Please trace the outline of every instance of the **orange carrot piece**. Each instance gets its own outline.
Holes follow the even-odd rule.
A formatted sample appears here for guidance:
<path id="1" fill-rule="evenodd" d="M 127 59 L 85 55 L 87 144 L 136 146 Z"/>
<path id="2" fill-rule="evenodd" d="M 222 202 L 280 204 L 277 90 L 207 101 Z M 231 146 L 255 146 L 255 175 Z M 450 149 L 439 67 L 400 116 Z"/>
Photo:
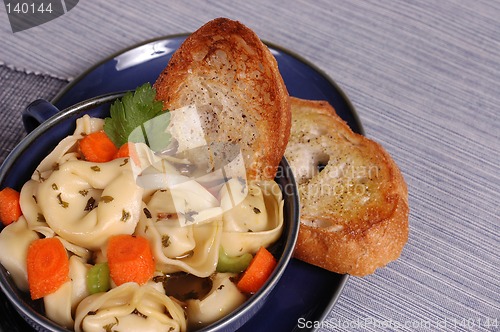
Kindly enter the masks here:
<path id="1" fill-rule="evenodd" d="M 58 290 L 63 284 L 69 280 L 69 260 L 67 252 L 61 241 L 56 238 L 44 238 L 33 241 L 28 249 L 27 258 L 27 267 L 28 281 L 31 297 L 33 300 L 41 298 Z"/>
<path id="2" fill-rule="evenodd" d="M 22 213 L 20 206 L 20 193 L 13 189 L 8 187 L 6 187 L 0 191 L 0 221 L 6 226 L 13 222 L 18 220 Z"/>
<path id="3" fill-rule="evenodd" d="M 111 237 L 108 242 L 107 253 L 108 264 L 111 278 L 117 286 L 127 282 L 135 282 L 142 285 L 152 278 L 155 268 L 154 260 L 151 248 L 147 239 L 142 236 L 124 235 L 116 235 Z"/>
<path id="4" fill-rule="evenodd" d="M 133 143 L 127 142 L 120 147 L 114 156 L 115 159 L 120 158 L 125 158 L 130 157 L 130 145 Z"/>
<path id="5" fill-rule="evenodd" d="M 85 160 L 93 162 L 107 162 L 113 160 L 114 157 L 118 150 L 118 149 L 104 131 L 97 131 L 89 134 L 83 137 L 79 142 L 79 148 Z"/>
<path id="6" fill-rule="evenodd" d="M 139 157 L 135 149 L 134 143 L 128 142 L 127 142 L 120 147 L 114 156 L 114 159 L 121 158 L 126 158 L 128 157 L 132 159 L 134 163 L 138 166 L 140 166 L 140 162 Z"/>
<path id="7" fill-rule="evenodd" d="M 269 277 L 276 266 L 277 262 L 273 255 L 265 248 L 261 247 L 257 252 L 247 268 L 238 282 L 237 286 L 242 292 L 249 293 L 254 293 L 258 291 L 263 285 Z"/>

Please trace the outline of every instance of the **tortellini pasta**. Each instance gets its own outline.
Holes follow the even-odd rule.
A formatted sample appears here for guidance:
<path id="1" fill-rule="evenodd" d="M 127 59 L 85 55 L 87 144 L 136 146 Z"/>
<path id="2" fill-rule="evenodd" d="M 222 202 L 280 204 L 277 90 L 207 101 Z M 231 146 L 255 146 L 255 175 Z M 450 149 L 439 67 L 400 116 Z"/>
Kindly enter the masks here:
<path id="1" fill-rule="evenodd" d="M 131 171 L 124 165 L 122 160 L 118 159 L 110 162 L 98 164 L 79 160 L 64 163 L 44 181 L 40 183 L 36 194 L 37 204 L 42 212 L 45 221 L 55 233 L 75 244 L 94 250 L 103 246 L 111 235 L 118 234 L 133 234 L 138 221 L 143 191 L 135 182 Z"/>
<path id="2" fill-rule="evenodd" d="M 64 284 L 55 292 L 44 297 L 43 300 L 46 314 L 50 319 L 63 326 L 69 328 L 73 328 L 74 324 L 73 318 L 75 313 L 76 308 L 80 301 L 89 295 L 86 283 L 86 275 L 91 265 L 85 263 L 79 256 L 72 256 L 70 259 L 70 265 L 69 280 Z"/>
<path id="3" fill-rule="evenodd" d="M 47 317 L 62 326 L 79 331 L 184 331 L 212 323 L 226 315 L 244 302 L 247 297 L 239 291 L 233 281 L 235 275 L 216 272 L 221 247 L 229 257 L 247 253 L 254 253 L 262 246 L 267 247 L 278 239 L 283 229 L 283 200 L 279 186 L 274 181 L 246 183 L 241 152 L 226 150 L 229 163 L 207 173 L 206 167 L 190 172 L 200 165 L 190 164 L 189 153 L 181 156 L 155 152 L 142 142 L 134 144 L 134 156 L 98 163 L 83 160 L 78 150 L 78 141 L 86 135 L 103 129 L 103 120 L 85 116 L 77 120 L 74 133 L 63 139 L 39 165 L 20 191 L 20 204 L 23 215 L 18 221 L 4 228 L 0 234 L 0 262 L 8 270 L 19 289 L 25 291 L 29 289 L 26 261 L 29 246 L 35 239 L 57 237 L 66 249 L 70 260 L 69 279 L 56 291 L 42 298 Z M 154 278 L 142 285 L 130 282 L 118 286 L 111 281 L 111 290 L 90 295 L 87 289 L 87 273 L 94 264 L 107 262 L 107 242 L 110 237 L 119 234 L 142 236 L 148 239 L 153 253 L 156 270 Z M 160 280 L 172 274 L 190 274 L 213 283 L 206 288 L 209 293 L 199 297 L 179 300 L 173 297 Z"/>
<path id="4" fill-rule="evenodd" d="M 248 194 L 242 202 L 232 209 L 229 210 L 223 214 L 223 222 L 224 226 L 221 238 L 221 244 L 225 251 L 230 256 L 237 256 L 247 253 L 254 253 L 262 246 L 267 247 L 278 239 L 281 234 L 283 226 L 283 201 L 281 191 L 277 183 L 273 181 L 268 181 L 264 182 L 252 182 L 248 184 Z M 221 190 L 222 202 L 227 194 L 226 186 Z"/>
<path id="5" fill-rule="evenodd" d="M 177 219 L 156 220 L 143 215 L 140 220 L 137 229 L 137 234 L 142 235 L 149 239 L 153 252 L 157 269 L 165 273 L 170 273 L 182 271 L 193 274 L 199 277 L 207 277 L 214 273 L 217 265 L 221 233 L 222 233 L 222 223 L 220 219 L 212 222 L 199 225 L 180 226 Z"/>
<path id="6" fill-rule="evenodd" d="M 0 234 L 0 262 L 9 272 L 18 288 L 24 291 L 28 290 L 28 284 L 26 260 L 28 247 L 33 241 L 39 238 L 38 234 L 36 232 L 29 229 L 25 218 L 23 216 L 16 222 L 12 223 L 4 228 Z"/>
<path id="7" fill-rule="evenodd" d="M 187 312 L 191 326 L 203 326 L 215 321 L 223 317 L 242 304 L 247 299 L 244 295 L 240 293 L 234 283 L 230 279 L 235 275 L 227 273 L 218 273 L 213 279 L 213 285 L 208 295 L 203 300 L 187 300 Z"/>
<path id="8" fill-rule="evenodd" d="M 21 190 L 20 195 L 20 204 L 24 217 L 26 218 L 27 224 L 30 229 L 39 233 L 46 237 L 53 237 L 55 233 L 46 222 L 41 209 L 37 203 L 36 195 L 39 183 L 39 181 L 32 179 L 25 183 Z"/>
<path id="9" fill-rule="evenodd" d="M 117 331 L 152 331 L 171 331 L 173 332 L 186 330 L 186 320 L 183 308 L 178 303 L 150 284 L 149 283 L 141 286 L 135 283 L 125 283 L 107 292 L 94 294 L 81 301 L 76 310 L 75 327 L 76 332 L 84 331 L 88 332 L 108 330 Z"/>

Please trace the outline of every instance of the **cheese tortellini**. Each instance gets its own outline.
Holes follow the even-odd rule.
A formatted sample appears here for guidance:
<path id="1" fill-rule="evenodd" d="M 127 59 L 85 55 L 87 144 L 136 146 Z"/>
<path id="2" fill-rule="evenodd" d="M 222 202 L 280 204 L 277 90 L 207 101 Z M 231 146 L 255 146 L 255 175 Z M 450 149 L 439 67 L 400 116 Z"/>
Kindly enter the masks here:
<path id="1" fill-rule="evenodd" d="M 208 295 L 202 300 L 196 299 L 187 300 L 187 313 L 192 325 L 197 326 L 203 326 L 219 319 L 230 313 L 235 308 L 242 304 L 247 299 L 244 295 L 240 293 L 234 283 L 230 279 L 235 275 L 224 273 L 220 273 L 214 277 L 214 278 L 212 287 Z"/>
<path id="2" fill-rule="evenodd" d="M 128 331 L 132 332 L 139 331 L 168 331 L 177 332 L 186 330 L 186 321 L 183 309 L 180 304 L 170 298 L 157 288 L 148 283 L 141 286 L 135 283 L 125 283 L 107 292 L 94 294 L 84 299 L 78 306 L 75 321 L 75 331 L 95 332 L 99 331 Z"/>
<path id="3" fill-rule="evenodd" d="M 4 228 L 0 234 L 0 252 L 2 253 L 0 256 L 0 262 L 9 272 L 12 276 L 14 281 L 19 289 L 26 291 L 29 289 L 28 282 L 26 260 L 28 248 L 29 244 L 38 238 L 37 233 L 29 228 L 25 218 L 23 216 L 16 222 L 12 223 Z"/>
<path id="4" fill-rule="evenodd" d="M 280 237 L 283 226 L 283 201 L 281 191 L 277 183 L 273 182 L 250 182 L 248 185 L 248 194 L 241 203 L 231 209 L 228 209 L 223 215 L 223 222 L 224 226 L 221 238 L 221 244 L 225 251 L 230 256 L 237 256 L 246 253 L 255 253 L 261 246 L 266 247 L 273 243 Z M 225 186 L 221 191 L 223 204 L 229 194 Z"/>
<path id="5" fill-rule="evenodd" d="M 68 328 L 73 328 L 74 324 L 74 317 L 77 305 L 85 298 L 89 295 L 86 284 L 86 275 L 91 265 L 85 263 L 79 256 L 72 256 L 70 259 L 70 265 L 69 280 L 64 284 L 55 292 L 44 297 L 44 305 L 47 316 L 61 325 Z"/>
<path id="6" fill-rule="evenodd" d="M 48 318 L 63 326 L 76 331 L 184 331 L 209 324 L 228 314 L 246 300 L 247 296 L 241 293 L 234 283 L 235 274 L 217 273 L 220 248 L 229 256 L 239 256 L 246 253 L 254 254 L 261 246 L 268 247 L 280 237 L 283 227 L 283 200 L 279 186 L 274 182 L 248 182 L 235 171 L 242 162 L 237 157 L 227 169 L 191 171 L 197 167 L 184 157 L 152 151 L 144 142 L 134 144 L 134 157 L 116 159 L 100 163 L 83 160 L 78 149 L 79 140 L 93 132 L 103 130 L 103 120 L 86 115 L 76 120 L 76 129 L 73 134 L 63 139 L 39 165 L 20 191 L 21 218 L 3 229 L 0 235 L 0 262 L 8 270 L 19 289 L 25 291 L 29 289 L 26 260 L 29 245 L 37 239 L 55 237 L 60 239 L 69 256 L 69 279 L 56 291 L 43 298 L 45 313 Z M 147 238 L 153 254 L 156 272 L 154 277 L 144 284 L 128 282 L 118 286 L 112 282 L 109 291 L 91 294 L 87 288 L 87 275 L 94 264 L 105 263 L 108 238 L 121 233 Z M 212 282 L 207 294 L 181 299 L 174 297 L 162 280 L 174 274 L 194 276 Z"/>

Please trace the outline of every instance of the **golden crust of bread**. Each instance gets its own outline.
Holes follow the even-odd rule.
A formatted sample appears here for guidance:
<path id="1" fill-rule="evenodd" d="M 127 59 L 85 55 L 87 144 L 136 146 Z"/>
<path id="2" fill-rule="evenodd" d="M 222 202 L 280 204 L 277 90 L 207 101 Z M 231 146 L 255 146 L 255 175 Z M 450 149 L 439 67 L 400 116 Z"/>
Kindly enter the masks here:
<path id="1" fill-rule="evenodd" d="M 354 133 L 327 102 L 306 100 L 291 98 L 292 120 L 291 136 L 285 154 L 295 175 L 299 188 L 301 207 L 301 222 L 297 244 L 294 254 L 296 258 L 338 273 L 362 276 L 372 273 L 377 269 L 398 258 L 408 238 L 408 215 L 409 211 L 407 186 L 399 169 L 391 157 L 381 145 L 361 135 Z"/>
<path id="2" fill-rule="evenodd" d="M 195 105 L 201 117 L 208 143 L 238 143 L 243 153 L 248 180 L 273 180 L 289 139 L 291 119 L 288 94 L 274 57 L 253 31 L 239 22 L 219 17 L 207 23 L 189 36 L 174 54 L 154 85 L 157 91 L 157 99 L 163 101 L 165 109 L 173 111 L 187 105 Z"/>

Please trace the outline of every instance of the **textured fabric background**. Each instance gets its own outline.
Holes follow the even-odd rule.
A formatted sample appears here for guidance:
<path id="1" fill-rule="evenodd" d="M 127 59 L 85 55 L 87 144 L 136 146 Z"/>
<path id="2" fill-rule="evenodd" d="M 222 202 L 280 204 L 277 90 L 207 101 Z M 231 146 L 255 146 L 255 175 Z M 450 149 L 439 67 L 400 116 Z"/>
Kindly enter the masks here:
<path id="1" fill-rule="evenodd" d="M 333 78 L 348 95 L 357 110 L 367 136 L 383 144 L 399 165 L 409 186 L 410 208 L 410 239 L 399 260 L 365 278 L 350 278 L 337 304 L 329 314 L 321 331 L 333 330 L 464 331 L 497 331 L 500 318 L 500 209 L 500 2 L 495 0 L 391 1 L 344 1 L 340 0 L 294 1 L 164 1 L 110 1 L 82 1 L 64 16 L 38 27 L 14 34 L 10 30 L 4 8 L 0 9 L 0 154 L 1 160 L 23 136 L 19 113 L 28 102 L 41 97 L 50 99 L 69 81 L 102 58 L 147 39 L 175 33 L 193 31 L 210 19 L 221 16 L 237 19 L 252 28 L 263 39 L 287 48 L 312 62 Z M 497 326 L 485 326 L 496 321 Z"/>

